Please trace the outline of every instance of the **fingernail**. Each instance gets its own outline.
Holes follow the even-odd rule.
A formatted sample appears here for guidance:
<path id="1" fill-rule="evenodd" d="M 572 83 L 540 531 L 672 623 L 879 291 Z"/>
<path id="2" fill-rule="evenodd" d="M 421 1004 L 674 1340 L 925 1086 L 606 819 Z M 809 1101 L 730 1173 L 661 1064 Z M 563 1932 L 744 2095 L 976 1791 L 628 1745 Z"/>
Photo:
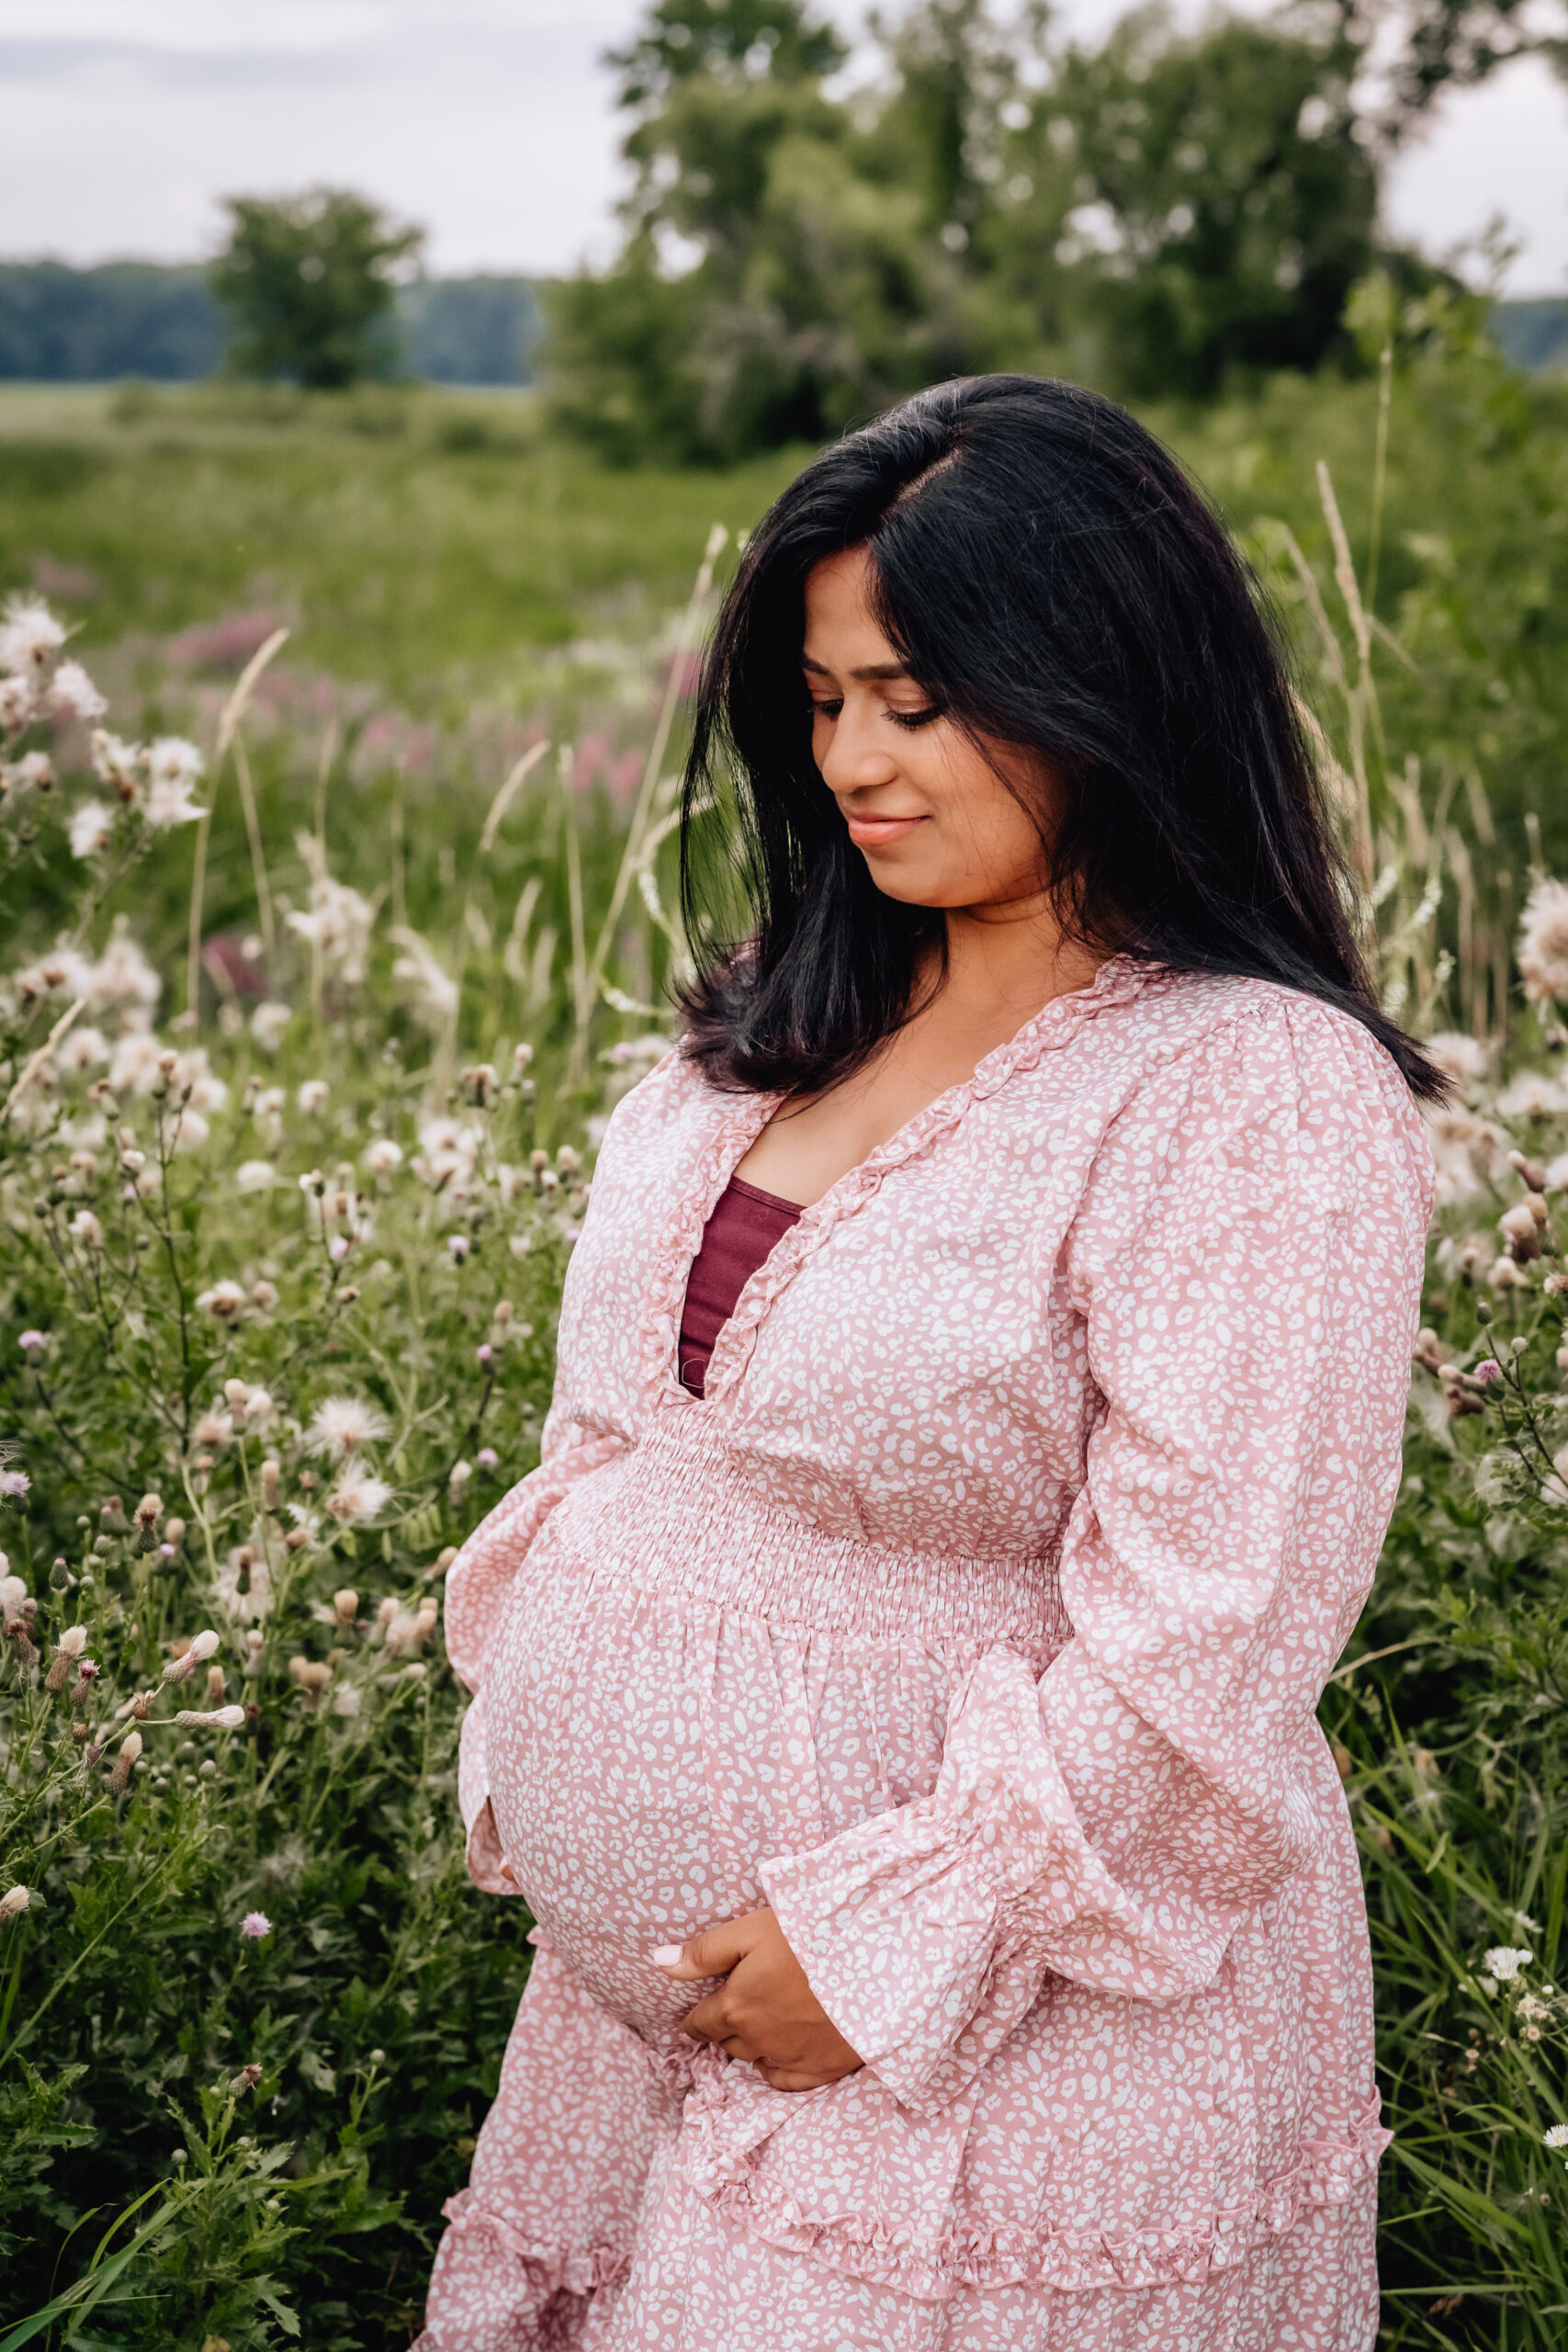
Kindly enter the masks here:
<path id="1" fill-rule="evenodd" d="M 683 1956 L 683 1948 L 679 1945 L 664 1945 L 654 1950 L 649 1956 L 654 1964 L 666 1969 L 674 1968 L 680 1964 Z"/>

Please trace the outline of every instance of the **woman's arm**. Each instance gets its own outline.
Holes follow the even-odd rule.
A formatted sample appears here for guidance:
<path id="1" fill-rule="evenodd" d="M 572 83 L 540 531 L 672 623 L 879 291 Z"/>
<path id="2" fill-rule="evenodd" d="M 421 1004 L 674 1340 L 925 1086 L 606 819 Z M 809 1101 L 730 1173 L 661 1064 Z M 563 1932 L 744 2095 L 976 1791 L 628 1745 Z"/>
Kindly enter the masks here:
<path id="1" fill-rule="evenodd" d="M 896 2094 L 912 2106 L 942 2102 L 969 2078 L 1032 2004 L 1047 1970 L 1126 1998 L 1171 1999 L 1210 1984 L 1235 1926 L 1312 1855 L 1322 1831 L 1303 1769 L 1317 1699 L 1368 1590 L 1394 1490 L 1430 1186 L 1424 1143 L 1390 1066 L 1364 1034 L 1304 1000 L 1283 998 L 1161 1074 L 1109 1135 L 1073 1238 L 1068 1272 L 1104 1407 L 1061 1553 L 1061 1585 L 1075 1636 L 1037 1683 L 1022 1657 L 1002 1647 L 982 1658 L 955 1707 L 938 1786 L 929 1798 L 868 1820 L 812 1852 L 766 1860 L 760 1874 L 784 1934 L 833 2025 Z"/>

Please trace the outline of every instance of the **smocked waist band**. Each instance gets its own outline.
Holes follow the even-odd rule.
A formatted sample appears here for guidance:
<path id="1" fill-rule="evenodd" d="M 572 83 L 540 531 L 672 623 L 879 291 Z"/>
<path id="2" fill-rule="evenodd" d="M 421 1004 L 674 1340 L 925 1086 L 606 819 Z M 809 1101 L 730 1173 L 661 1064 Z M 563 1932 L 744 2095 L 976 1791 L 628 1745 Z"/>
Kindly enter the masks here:
<path id="1" fill-rule="evenodd" d="M 565 1547 L 581 1576 L 694 1600 L 780 1624 L 965 1646 L 1008 1641 L 1044 1663 L 1072 1634 L 1059 1594 L 1055 1555 L 976 1555 L 898 1549 L 825 1531 L 766 1495 L 708 1432 L 679 1415 L 680 1428 L 657 1423 L 638 1443 L 575 1484 L 547 1523 L 550 1548 Z"/>

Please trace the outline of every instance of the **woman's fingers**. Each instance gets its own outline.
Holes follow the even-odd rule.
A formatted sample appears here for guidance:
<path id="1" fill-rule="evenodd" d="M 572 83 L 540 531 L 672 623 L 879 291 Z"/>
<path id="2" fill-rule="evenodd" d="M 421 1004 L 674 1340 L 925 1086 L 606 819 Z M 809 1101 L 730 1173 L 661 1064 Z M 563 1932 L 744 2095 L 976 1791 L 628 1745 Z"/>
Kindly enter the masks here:
<path id="1" fill-rule="evenodd" d="M 728 1974 L 757 1939 L 757 1929 L 753 1924 L 764 1915 L 752 1914 L 716 1926 L 682 1944 L 659 1947 L 648 1956 L 675 1981 L 690 1983 Z"/>

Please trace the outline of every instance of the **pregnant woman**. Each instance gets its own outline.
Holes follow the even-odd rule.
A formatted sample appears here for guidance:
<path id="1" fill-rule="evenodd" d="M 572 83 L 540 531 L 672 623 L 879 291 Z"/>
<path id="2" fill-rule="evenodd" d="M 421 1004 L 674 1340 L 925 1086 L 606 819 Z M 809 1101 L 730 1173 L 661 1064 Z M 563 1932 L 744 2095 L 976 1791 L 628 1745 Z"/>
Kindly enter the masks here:
<path id="1" fill-rule="evenodd" d="M 747 548 L 706 666 L 688 785 L 684 875 L 698 956 L 679 1045 L 615 1112 L 568 1281 L 544 1459 L 473 1535 L 449 1575 L 449 1653 L 471 1689 L 460 1787 L 473 1875 L 531 1906 L 537 1952 L 467 2188 L 450 2203 L 422 2344 L 439 2352 L 1369 2352 L 1378 2327 L 1373 2239 L 1379 2128 L 1363 1900 L 1347 1804 L 1314 1709 L 1367 1594 L 1393 1496 L 1430 1183 L 1416 1097 L 1439 1083 L 1370 990 L 1283 668 L 1236 554 L 1170 455 L 1114 405 L 1070 386 L 1005 375 L 938 387 L 829 449 L 787 489 Z M 702 811 L 733 803 L 739 864 Z"/>

